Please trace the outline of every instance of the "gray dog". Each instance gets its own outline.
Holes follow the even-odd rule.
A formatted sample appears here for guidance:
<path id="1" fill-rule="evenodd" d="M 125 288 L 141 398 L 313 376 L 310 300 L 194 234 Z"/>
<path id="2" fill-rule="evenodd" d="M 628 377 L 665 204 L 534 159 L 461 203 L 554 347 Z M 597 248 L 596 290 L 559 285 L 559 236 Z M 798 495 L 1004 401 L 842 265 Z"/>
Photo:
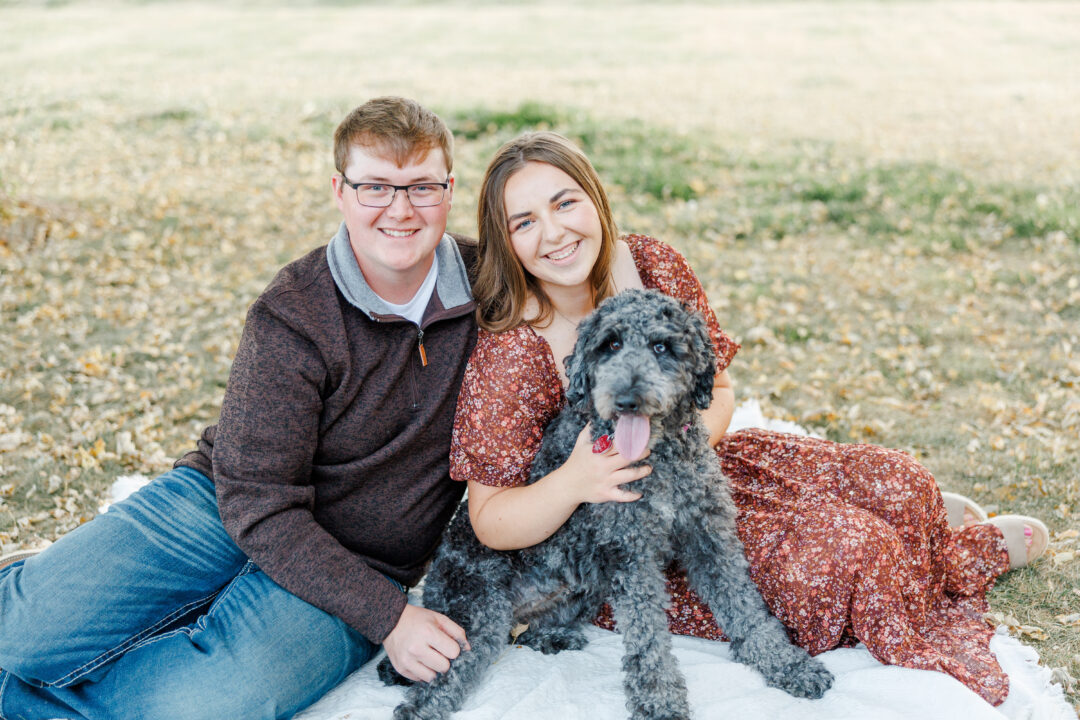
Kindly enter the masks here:
<path id="1" fill-rule="evenodd" d="M 516 623 L 529 625 L 516 641 L 546 653 L 580 649 L 587 643 L 580 626 L 592 619 L 609 596 L 624 644 L 624 686 L 632 719 L 689 718 L 686 684 L 672 653 L 667 626 L 664 570 L 673 559 L 685 568 L 691 586 L 708 605 L 731 642 L 731 657 L 760 671 L 768 684 L 800 697 L 819 698 L 832 685 L 831 673 L 790 641 L 781 623 L 770 614 L 749 575 L 743 548 L 735 532 L 735 509 L 715 451 L 709 447 L 699 411 L 710 404 L 716 364 L 704 320 L 661 292 L 629 290 L 607 300 L 579 326 L 579 337 L 568 363 L 567 407 L 549 424 L 530 473 L 533 482 L 565 463 L 583 426 L 590 422 L 594 441 L 601 435 L 613 436 L 616 448 L 626 457 L 640 457 L 649 446 L 652 473 L 632 486 L 644 496 L 631 503 L 582 504 L 559 530 L 542 544 L 517 551 L 495 551 L 481 544 L 475 536 L 464 503 L 449 526 L 425 580 L 423 605 L 450 617 L 465 629 L 471 645 L 433 682 L 412 684 L 393 717 L 437 720 L 453 713 L 505 646 Z M 404 682 L 384 660 L 378 671 L 386 682 Z"/>

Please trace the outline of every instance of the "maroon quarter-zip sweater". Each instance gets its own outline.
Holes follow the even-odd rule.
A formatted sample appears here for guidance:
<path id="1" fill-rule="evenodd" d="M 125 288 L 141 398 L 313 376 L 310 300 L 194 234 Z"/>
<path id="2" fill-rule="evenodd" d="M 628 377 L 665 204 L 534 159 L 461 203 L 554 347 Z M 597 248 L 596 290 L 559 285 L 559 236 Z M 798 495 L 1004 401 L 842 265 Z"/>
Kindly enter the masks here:
<path id="1" fill-rule="evenodd" d="M 438 280 L 420 326 L 380 310 L 385 307 L 363 282 L 343 224 L 329 246 L 314 251 L 283 268 L 250 309 L 230 374 L 218 424 L 205 429 L 197 449 L 176 462 L 213 478 L 223 525 L 241 549 L 274 581 L 293 594 L 342 619 L 372 641 L 379 644 L 394 627 L 406 603 L 405 596 L 384 574 L 406 585 L 416 584 L 464 490 L 448 476 L 448 452 L 458 390 L 477 333 L 466 270 L 476 258 L 473 241 L 444 235 L 437 252 Z"/>

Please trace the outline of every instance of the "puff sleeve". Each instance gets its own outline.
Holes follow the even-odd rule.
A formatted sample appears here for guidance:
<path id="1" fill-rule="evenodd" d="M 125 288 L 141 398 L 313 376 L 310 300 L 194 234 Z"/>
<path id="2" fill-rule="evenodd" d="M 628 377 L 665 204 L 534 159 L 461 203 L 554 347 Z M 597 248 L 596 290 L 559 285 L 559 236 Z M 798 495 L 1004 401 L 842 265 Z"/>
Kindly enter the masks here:
<path id="1" fill-rule="evenodd" d="M 466 369 L 456 409 L 450 452 L 450 476 L 457 481 L 473 481 L 492 486 L 517 486 L 527 481 L 533 459 L 539 449 L 545 427 L 564 405 L 563 391 L 547 343 L 525 325 L 500 333 L 478 332 L 477 342 Z"/>
<path id="2" fill-rule="evenodd" d="M 630 247 L 640 276 L 645 287 L 658 290 L 678 300 L 687 306 L 701 313 L 705 319 L 714 347 L 717 363 L 717 373 L 726 370 L 740 346 L 721 329 L 715 314 L 709 304 L 703 286 L 684 257 L 672 247 L 654 238 L 642 235 L 628 235 L 623 237 Z"/>

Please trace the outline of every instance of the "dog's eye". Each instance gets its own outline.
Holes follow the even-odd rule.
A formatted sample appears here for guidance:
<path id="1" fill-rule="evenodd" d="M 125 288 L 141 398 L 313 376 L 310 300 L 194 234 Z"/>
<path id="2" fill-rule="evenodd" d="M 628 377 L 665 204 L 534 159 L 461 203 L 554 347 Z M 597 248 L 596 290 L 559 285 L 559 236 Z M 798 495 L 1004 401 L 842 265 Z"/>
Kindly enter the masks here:
<path id="1" fill-rule="evenodd" d="M 659 355 L 663 354 L 667 352 L 667 346 L 662 342 L 656 342 L 653 346 L 653 350 L 655 354 Z"/>
<path id="2" fill-rule="evenodd" d="M 620 350 L 622 346 L 622 341 L 618 338 L 612 338 L 608 343 L 608 347 L 612 352 Z"/>

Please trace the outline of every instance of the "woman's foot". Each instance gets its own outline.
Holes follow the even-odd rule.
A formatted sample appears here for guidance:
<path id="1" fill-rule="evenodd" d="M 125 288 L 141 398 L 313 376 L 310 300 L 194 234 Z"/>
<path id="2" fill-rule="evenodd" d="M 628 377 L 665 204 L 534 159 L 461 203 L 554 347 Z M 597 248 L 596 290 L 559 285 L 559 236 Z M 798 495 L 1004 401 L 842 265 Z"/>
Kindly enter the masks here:
<path id="1" fill-rule="evenodd" d="M 989 519 L 985 522 L 998 528 L 1003 534 L 1009 552 L 1010 569 L 1022 567 L 1034 561 L 1044 553 L 1049 542 L 1049 533 L 1047 527 L 1040 521 L 1032 517 L 1021 515 L 1000 515 Z"/>
<path id="2" fill-rule="evenodd" d="M 950 527 L 967 527 L 987 521 L 988 516 L 984 509 L 968 497 L 955 493 L 941 491 L 941 494 L 948 514 L 948 523 Z"/>

